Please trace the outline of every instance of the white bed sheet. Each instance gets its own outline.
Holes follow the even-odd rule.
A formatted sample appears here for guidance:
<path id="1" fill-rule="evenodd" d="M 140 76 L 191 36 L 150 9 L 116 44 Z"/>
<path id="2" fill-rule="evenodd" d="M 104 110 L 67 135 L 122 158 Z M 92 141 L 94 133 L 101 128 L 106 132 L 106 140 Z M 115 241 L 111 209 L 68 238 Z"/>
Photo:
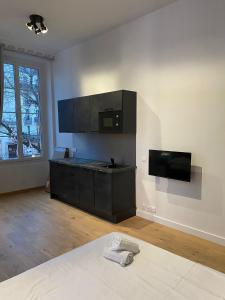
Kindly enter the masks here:
<path id="1" fill-rule="evenodd" d="M 187 299 L 194 300 L 220 300 L 225 299 L 225 274 L 213 270 L 178 256 L 135 238 L 129 237 L 132 240 L 139 243 L 141 251 L 135 258 L 134 262 L 129 266 L 123 268 L 119 265 L 105 259 L 102 256 L 104 246 L 108 245 L 113 233 L 104 236 L 98 239 L 38 266 L 10 279 L 0 283 L 0 300 L 70 300 L 74 299 L 79 300 L 125 300 L 179 300 Z"/>

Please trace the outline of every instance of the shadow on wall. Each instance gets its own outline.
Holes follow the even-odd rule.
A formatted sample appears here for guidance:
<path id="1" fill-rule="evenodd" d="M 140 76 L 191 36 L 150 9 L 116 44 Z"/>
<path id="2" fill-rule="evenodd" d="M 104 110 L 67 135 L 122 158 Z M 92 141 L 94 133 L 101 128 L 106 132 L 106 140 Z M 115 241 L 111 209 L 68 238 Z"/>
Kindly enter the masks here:
<path id="1" fill-rule="evenodd" d="M 88 133 L 84 133 L 80 134 L 74 134 L 74 145 L 76 145 L 77 151 L 76 156 L 82 158 L 93 159 L 97 160 L 110 162 L 110 157 L 114 158 L 116 163 L 122 164 L 126 164 L 136 166 L 136 134 L 108 134 Z"/>
<path id="2" fill-rule="evenodd" d="M 197 166 L 192 166 L 191 169 L 191 182 L 187 182 L 170 179 L 167 179 L 156 177 L 155 181 L 156 185 L 156 190 L 158 191 L 181 196 L 198 200 L 202 200 L 202 168 Z"/>
<path id="3" fill-rule="evenodd" d="M 151 178 L 148 174 L 148 153 L 149 149 L 161 148 L 161 124 L 160 120 L 158 116 L 154 111 L 149 103 L 152 101 L 154 105 L 156 101 L 156 95 L 152 95 L 152 99 L 150 98 L 147 102 L 143 96 L 138 93 L 137 108 L 137 150 L 137 175 L 136 179 L 137 199 L 137 206 L 142 209 L 147 206 L 156 204 L 158 196 L 155 187 L 155 182 L 153 177 Z"/>
<path id="4" fill-rule="evenodd" d="M 204 212 L 220 216 L 223 214 L 223 201 L 224 197 L 223 190 L 223 184 L 219 178 L 202 172 L 202 168 L 197 166 L 192 166 L 192 178 L 191 182 L 185 182 L 174 180 L 162 178 L 155 178 L 155 185 L 156 191 L 163 192 L 167 193 L 168 202 L 174 205 L 198 211 L 199 213 Z M 176 197 L 173 195 L 181 196 L 183 197 Z"/>

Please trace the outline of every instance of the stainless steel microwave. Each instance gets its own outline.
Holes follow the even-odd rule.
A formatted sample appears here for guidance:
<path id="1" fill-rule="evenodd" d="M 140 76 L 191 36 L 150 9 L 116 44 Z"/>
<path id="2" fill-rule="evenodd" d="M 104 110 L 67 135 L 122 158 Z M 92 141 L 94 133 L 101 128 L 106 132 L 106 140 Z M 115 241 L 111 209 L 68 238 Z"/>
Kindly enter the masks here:
<path id="1" fill-rule="evenodd" d="M 105 111 L 103 112 L 99 112 L 99 132 L 106 133 L 121 133 L 122 131 L 122 111 Z"/>

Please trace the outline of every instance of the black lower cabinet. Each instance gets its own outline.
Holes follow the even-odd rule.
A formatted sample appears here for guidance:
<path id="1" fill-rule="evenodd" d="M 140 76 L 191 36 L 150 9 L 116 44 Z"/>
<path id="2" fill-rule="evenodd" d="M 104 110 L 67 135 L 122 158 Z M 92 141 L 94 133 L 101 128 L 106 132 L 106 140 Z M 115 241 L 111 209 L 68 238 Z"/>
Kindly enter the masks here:
<path id="1" fill-rule="evenodd" d="M 79 207 L 86 209 L 93 209 L 94 207 L 94 187 L 93 176 L 93 172 L 90 170 L 79 168 L 77 168 L 78 177 L 76 181 L 77 181 L 78 185 L 78 189 Z"/>
<path id="2" fill-rule="evenodd" d="M 50 161 L 50 181 L 51 197 L 56 198 L 74 206 L 94 214 L 115 223 L 122 221 L 132 216 L 136 215 L 135 192 L 135 170 L 130 170 L 118 173 L 106 173 L 94 170 L 57 163 Z"/>
<path id="3" fill-rule="evenodd" d="M 51 186 L 51 193 L 52 197 L 57 197 L 62 200 L 70 204 L 74 205 L 79 203 L 79 186 L 77 180 L 78 176 L 76 168 L 72 168 L 68 166 L 62 164 L 54 163 L 55 164 L 51 164 L 50 170 Z"/>
<path id="4" fill-rule="evenodd" d="M 95 195 L 95 209 L 99 211 L 100 212 L 111 214 L 112 212 L 112 178 L 111 174 L 107 174 L 99 172 L 95 172 L 94 175 Z"/>

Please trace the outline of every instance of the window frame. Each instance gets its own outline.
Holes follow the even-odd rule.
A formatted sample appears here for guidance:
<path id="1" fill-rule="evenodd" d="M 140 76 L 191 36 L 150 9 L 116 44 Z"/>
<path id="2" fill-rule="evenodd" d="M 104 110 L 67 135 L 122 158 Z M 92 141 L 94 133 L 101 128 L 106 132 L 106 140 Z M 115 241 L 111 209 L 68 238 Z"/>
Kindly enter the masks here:
<path id="1" fill-rule="evenodd" d="M 47 126 L 46 116 L 45 111 L 46 111 L 44 103 L 44 98 L 47 101 L 46 93 L 44 91 L 44 84 L 46 76 L 45 67 L 43 63 L 27 59 L 19 58 L 12 56 L 5 55 L 3 59 L 3 64 L 9 64 L 13 65 L 14 69 L 15 94 L 16 116 L 17 131 L 18 147 L 18 157 L 11 159 L 4 159 L 0 160 L 0 164 L 9 163 L 27 162 L 42 161 L 47 159 L 47 133 L 48 129 L 46 127 L 45 133 L 43 128 L 45 123 Z M 37 69 L 39 74 L 39 90 L 40 100 L 39 104 L 40 120 L 40 127 L 41 147 L 41 151 L 40 156 L 32 157 L 25 157 L 23 154 L 23 149 L 22 126 L 22 122 L 21 103 L 20 99 L 19 76 L 19 66 Z"/>

